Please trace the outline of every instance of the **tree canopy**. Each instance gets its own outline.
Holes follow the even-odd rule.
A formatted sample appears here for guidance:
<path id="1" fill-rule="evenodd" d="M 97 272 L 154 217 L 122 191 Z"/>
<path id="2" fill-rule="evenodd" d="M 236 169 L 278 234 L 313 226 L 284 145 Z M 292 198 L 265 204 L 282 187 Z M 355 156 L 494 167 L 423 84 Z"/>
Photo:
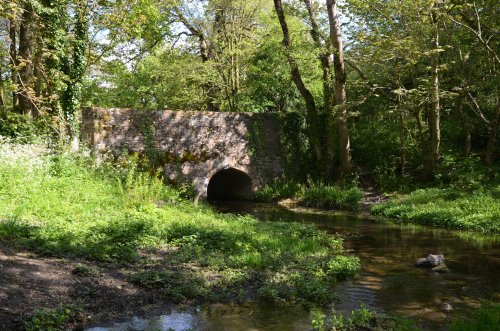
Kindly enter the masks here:
<path id="1" fill-rule="evenodd" d="M 301 115 L 306 135 L 301 143 L 308 149 L 314 176 L 329 180 L 344 178 L 353 172 L 370 172 L 376 177 L 396 177 L 415 176 L 426 179 L 434 179 L 445 158 L 480 158 L 491 168 L 499 153 L 498 132 L 500 124 L 498 10 L 497 1 L 433 0 L 329 0 L 323 1 L 301 0 L 250 1 L 230 0 L 15 0 L 0 4 L 0 82 L 1 131 L 5 134 L 12 123 L 43 123 L 50 134 L 71 139 L 78 137 L 78 112 L 82 106 L 127 107 L 138 109 L 169 109 L 251 112 L 297 113 Z"/>

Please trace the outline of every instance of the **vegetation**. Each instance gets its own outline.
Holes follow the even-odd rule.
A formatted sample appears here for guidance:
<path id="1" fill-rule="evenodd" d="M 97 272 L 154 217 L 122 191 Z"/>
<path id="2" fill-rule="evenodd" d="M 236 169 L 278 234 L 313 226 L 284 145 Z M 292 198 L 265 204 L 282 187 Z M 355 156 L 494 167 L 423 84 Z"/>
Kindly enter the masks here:
<path id="1" fill-rule="evenodd" d="M 174 301 L 198 300 L 209 301 L 242 301 L 253 298 L 269 301 L 304 302 L 327 304 L 334 298 L 333 286 L 337 280 L 352 276 L 359 268 L 358 258 L 345 255 L 340 238 L 329 236 L 313 227 L 299 224 L 274 222 L 262 223 L 248 216 L 221 215 L 204 206 L 197 207 L 182 198 L 182 193 L 162 184 L 159 178 L 138 171 L 134 158 L 124 164 L 125 168 L 118 168 L 106 163 L 98 167 L 85 158 L 63 153 L 53 154 L 38 145 L 16 145 L 4 141 L 0 150 L 0 221 L 0 240 L 12 246 L 25 247 L 43 255 L 81 258 L 106 262 L 118 266 L 132 266 L 129 277 L 130 282 L 155 291 Z M 79 275 L 92 274 L 86 267 L 77 267 L 73 272 Z"/>
<path id="2" fill-rule="evenodd" d="M 450 331 L 463 331 L 482 330 L 489 331 L 498 330 L 500 327 L 500 304 L 487 304 L 479 308 L 474 310 L 469 318 L 455 320 L 450 327 Z"/>
<path id="3" fill-rule="evenodd" d="M 307 184 L 299 184 L 293 181 L 288 181 L 276 180 L 263 188 L 257 192 L 256 197 L 257 201 L 269 202 L 272 201 L 278 201 L 284 199 L 291 198 L 296 201 L 298 205 L 309 207 L 346 210 L 358 210 L 359 203 L 363 196 L 362 191 L 356 187 L 345 187 L 337 185 L 329 185 L 322 183 L 317 183 L 309 181 Z"/>
<path id="4" fill-rule="evenodd" d="M 489 189 L 481 189 L 469 192 L 462 192 L 455 189 L 443 188 L 438 188 L 420 189 L 408 194 L 397 197 L 388 202 L 373 207 L 372 211 L 376 214 L 422 224 L 436 226 L 493 233 L 500 233 L 500 186 Z"/>
<path id="5" fill-rule="evenodd" d="M 243 300 L 254 297 L 265 300 L 324 304 L 332 300 L 334 281 L 353 275 L 359 267 L 358 259 L 344 254 L 341 238 L 328 236 L 313 227 L 288 223 L 260 223 L 248 216 L 219 215 L 206 206 L 195 206 L 185 199 L 190 189 L 164 186 L 156 167 L 168 162 L 157 154 L 153 123 L 143 124 L 148 162 L 115 157 L 121 165 L 105 162 L 97 167 L 89 152 L 69 153 L 78 150 L 80 107 L 129 107 L 139 110 L 172 109 L 272 113 L 281 124 L 285 182 L 276 181 L 258 193 L 257 199 L 269 202 L 291 197 L 304 206 L 356 210 L 363 195 L 358 186 L 393 193 L 394 200 L 375 206 L 372 212 L 405 221 L 489 233 L 500 233 L 499 137 L 500 123 L 500 51 L 498 4 L 493 0 L 273 0 L 207 0 L 201 1 L 179 0 L 14 0 L 0 2 L 0 137 L 15 138 L 15 142 L 0 138 L 0 241 L 12 247 L 28 248 L 40 254 L 78 258 L 120 266 L 133 265 L 128 281 L 176 300 Z M 332 316 L 339 329 L 378 327 L 379 316 L 363 309 L 353 314 L 353 323 Z M 44 312 L 29 325 L 52 328 L 52 321 L 71 318 L 64 312 Z M 91 276 L 94 269 L 83 266 L 75 269 L 75 275 Z M 359 174 L 360 182 L 345 185 L 354 174 Z M 266 149 L 255 140 L 254 153 Z M 255 139 L 265 131 L 255 128 Z"/>
<path id="6" fill-rule="evenodd" d="M 328 321 L 331 325 L 331 327 L 327 327 L 326 316 L 321 312 L 317 311 L 313 313 L 312 328 L 316 331 L 334 330 L 337 331 L 355 331 L 359 330 L 376 331 L 399 331 L 422 330 L 418 327 L 410 320 L 400 319 L 382 314 L 368 309 L 362 305 L 359 309 L 352 311 L 350 316 L 345 316 L 339 313 L 333 311 Z"/>
<path id="7" fill-rule="evenodd" d="M 69 325 L 77 322 L 83 318 L 81 310 L 77 307 L 69 306 L 63 306 L 53 309 L 39 309 L 29 318 L 23 321 L 25 331 L 36 331 L 41 330 L 54 331 L 66 329 Z"/>
<path id="8" fill-rule="evenodd" d="M 390 316 L 368 309 L 362 305 L 359 309 L 353 310 L 349 316 L 343 315 L 334 311 L 329 318 L 319 310 L 312 313 L 312 321 L 311 325 L 314 331 L 319 331 L 331 330 L 340 331 L 355 331 L 359 330 L 376 331 L 376 330 L 385 331 L 422 330 L 422 328 L 416 325 L 413 321 Z M 500 325 L 500 306 L 497 304 L 486 304 L 480 308 L 474 310 L 469 318 L 461 319 L 454 318 L 449 329 L 451 331 L 466 331 L 481 330 L 490 331 L 497 330 Z"/>
<path id="9" fill-rule="evenodd" d="M 378 186 L 398 190 L 409 184 L 437 181 L 449 155 L 457 155 L 465 161 L 479 157 L 487 168 L 494 166 L 499 152 L 498 135 L 500 117 L 498 88 L 499 46 L 495 1 L 377 0 L 320 1 L 300 0 L 253 1 L 231 0 L 186 1 L 148 0 L 143 1 L 125 0 L 117 4 L 100 1 L 62 0 L 37 2 L 16 0 L 0 6 L 0 59 L 0 98 L 1 118 L 14 119 L 11 113 L 21 114 L 29 121 L 45 121 L 54 137 L 78 136 L 78 106 L 129 107 L 140 109 L 175 109 L 296 113 L 302 118 L 301 131 L 293 148 L 303 151 L 300 169 L 303 173 L 292 179 L 304 183 L 307 176 L 330 185 L 354 170 L 373 178 Z"/>
<path id="10" fill-rule="evenodd" d="M 357 210 L 359 206 L 359 203 L 363 196 L 363 195 L 360 189 L 356 187 L 344 188 L 337 186 L 332 186 L 319 183 L 302 189 L 297 196 L 299 204 L 310 207 L 334 209 L 349 210 Z"/>

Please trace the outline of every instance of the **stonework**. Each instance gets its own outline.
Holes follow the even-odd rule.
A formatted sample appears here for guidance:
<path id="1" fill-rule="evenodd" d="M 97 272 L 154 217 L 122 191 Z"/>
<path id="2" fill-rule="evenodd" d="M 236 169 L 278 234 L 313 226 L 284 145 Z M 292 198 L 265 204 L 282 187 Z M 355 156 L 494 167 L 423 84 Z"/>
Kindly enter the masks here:
<path id="1" fill-rule="evenodd" d="M 164 162 L 165 177 L 173 181 L 192 184 L 200 197 L 206 198 L 209 181 L 217 173 L 226 169 L 236 169 L 250 176 L 253 191 L 282 174 L 282 164 L 278 122 L 271 116 L 266 114 L 244 113 L 179 111 L 164 110 L 160 111 L 141 111 L 130 109 L 111 109 L 85 108 L 82 112 L 82 140 L 88 143 L 98 152 L 110 152 L 118 153 L 123 151 L 145 153 L 148 149 L 158 151 Z"/>

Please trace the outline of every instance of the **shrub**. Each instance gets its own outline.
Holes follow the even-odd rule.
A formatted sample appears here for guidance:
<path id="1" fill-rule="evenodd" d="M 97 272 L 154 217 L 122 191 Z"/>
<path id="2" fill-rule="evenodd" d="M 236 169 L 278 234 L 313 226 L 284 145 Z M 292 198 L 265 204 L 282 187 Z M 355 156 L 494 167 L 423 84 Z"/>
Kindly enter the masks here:
<path id="1" fill-rule="evenodd" d="M 10 111 L 0 111 L 0 136 L 15 138 L 21 142 L 28 142 L 38 139 L 35 137 L 42 135 L 47 135 L 49 132 L 49 126 L 47 123 L 47 118 L 41 117 L 33 119 L 26 115 L 20 114 Z"/>

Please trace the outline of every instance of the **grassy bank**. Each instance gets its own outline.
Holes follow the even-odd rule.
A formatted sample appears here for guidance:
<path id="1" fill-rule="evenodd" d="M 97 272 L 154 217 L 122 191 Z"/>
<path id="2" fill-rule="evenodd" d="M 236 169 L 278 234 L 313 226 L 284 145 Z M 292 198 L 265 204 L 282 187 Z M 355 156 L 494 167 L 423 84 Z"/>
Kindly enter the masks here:
<path id="1" fill-rule="evenodd" d="M 419 326 L 412 320 L 394 317 L 370 310 L 362 306 L 360 308 L 352 311 L 350 315 L 344 315 L 334 312 L 328 317 L 320 311 L 313 312 L 311 326 L 314 331 L 324 331 L 328 330 L 343 331 L 407 331 L 428 330 Z M 464 316 L 460 318 L 454 317 L 448 329 L 451 331 L 490 331 L 499 330 L 500 326 L 500 305 L 492 303 L 485 303 L 482 307 L 474 309 L 470 316 Z"/>
<path id="2" fill-rule="evenodd" d="M 278 180 L 266 186 L 257 193 L 257 200 L 265 202 L 270 202 L 290 198 L 296 200 L 298 205 L 317 208 L 343 210 L 357 210 L 363 195 L 360 189 L 356 187 L 345 187 L 334 185 L 328 185 L 323 183 L 311 182 L 304 184 L 299 184 L 295 182 Z"/>
<path id="3" fill-rule="evenodd" d="M 134 162 L 125 162 L 121 168 L 105 164 L 97 167 L 88 157 L 54 154 L 39 146 L 13 144 L 4 141 L 0 147 L 0 240 L 8 246 L 23 248 L 47 256 L 84 258 L 90 263 L 97 261 L 127 268 L 129 282 L 139 287 L 153 290 L 166 299 L 179 302 L 188 300 L 211 301 L 243 301 L 248 299 L 325 304 L 334 299 L 333 287 L 336 281 L 353 275 L 360 266 L 357 258 L 345 255 L 341 239 L 324 234 L 314 227 L 294 223 L 260 222 L 248 216 L 220 215 L 205 206 L 195 206 L 181 197 L 183 193 L 163 185 L 158 178 L 137 171 Z"/>
<path id="4" fill-rule="evenodd" d="M 485 189 L 480 189 L 471 191 L 461 190 L 454 188 L 436 188 L 420 189 L 408 194 L 398 196 L 388 202 L 372 207 L 372 213 L 411 222 L 428 225 L 458 229 L 470 230 L 488 233 L 500 233 L 500 186 L 498 185 Z"/>

